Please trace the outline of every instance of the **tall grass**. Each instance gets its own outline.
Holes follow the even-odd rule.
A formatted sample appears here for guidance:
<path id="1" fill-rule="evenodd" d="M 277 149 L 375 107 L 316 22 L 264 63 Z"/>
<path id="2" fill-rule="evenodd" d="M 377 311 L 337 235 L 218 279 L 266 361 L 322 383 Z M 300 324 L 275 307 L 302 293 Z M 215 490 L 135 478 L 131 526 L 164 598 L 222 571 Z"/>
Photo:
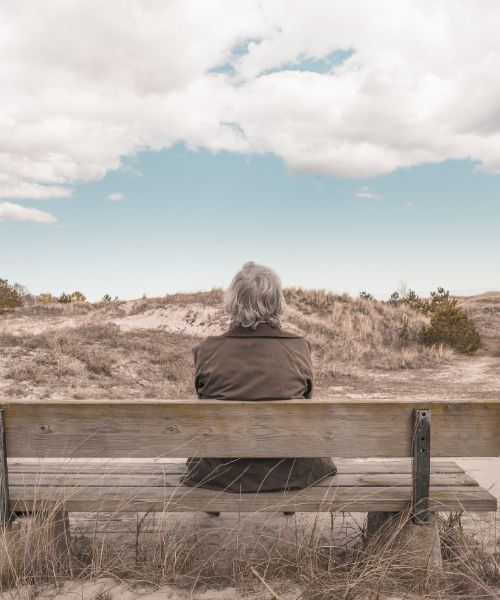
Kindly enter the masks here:
<path id="1" fill-rule="evenodd" d="M 300 288 L 291 288 L 286 290 L 286 299 L 289 306 L 288 318 L 290 322 L 304 332 L 313 345 L 315 355 L 317 372 L 322 376 L 333 376 L 339 374 L 355 374 L 372 369 L 395 370 L 404 368 L 435 367 L 449 360 L 453 354 L 451 350 L 442 346 L 426 347 L 421 344 L 419 335 L 423 325 L 427 324 L 428 318 L 405 304 L 394 305 L 361 298 L 353 298 L 347 294 L 340 295 L 320 290 L 304 290 Z"/>
<path id="2" fill-rule="evenodd" d="M 5 333 L 0 333 L 6 385 L 4 394 L 12 396 L 63 397 L 87 398 L 117 397 L 194 397 L 192 347 L 201 340 L 194 335 L 145 328 L 122 331 L 112 320 L 157 309 L 168 312 L 168 306 L 208 306 L 212 312 L 207 318 L 213 319 L 223 331 L 224 321 L 220 306 L 221 290 L 214 290 L 208 293 L 171 295 L 161 298 L 139 300 L 129 303 L 115 303 L 44 306 L 27 309 L 26 315 L 35 310 L 37 316 L 50 321 L 51 315 L 70 316 L 74 321 L 73 326 L 58 326 L 41 333 L 26 333 L 14 335 L 8 331 L 8 319 L 4 316 L 2 323 Z M 427 347 L 420 343 L 419 332 L 428 319 L 405 304 L 395 305 L 321 291 L 293 288 L 284 290 L 289 308 L 284 326 L 306 335 L 312 344 L 315 372 L 318 379 L 326 381 L 338 375 L 361 376 L 377 371 L 391 371 L 424 367 L 435 368 L 450 360 L 454 352 L 441 346 Z M 79 309 L 93 313 L 84 321 L 75 320 Z M 189 331 L 189 310 L 186 314 L 186 330 Z"/>
<path id="3" fill-rule="evenodd" d="M 443 570 L 428 568 L 421 546 L 400 543 L 400 535 L 408 515 L 403 513 L 385 528 L 369 536 L 363 523 L 358 525 L 341 513 L 297 513 L 292 518 L 269 512 L 224 514 L 218 519 L 210 518 L 202 512 L 179 519 L 179 513 L 130 513 L 128 533 L 117 535 L 116 524 L 120 513 L 129 510 L 133 497 L 121 497 L 114 512 L 97 512 L 72 517 L 72 531 L 53 525 L 71 498 L 76 482 L 77 474 L 57 483 L 49 501 L 38 500 L 36 516 L 21 519 L 0 531 L 0 593 L 5 594 L 26 588 L 34 597 L 42 585 L 61 586 L 65 581 L 87 582 L 110 576 L 128 586 L 145 586 L 153 589 L 168 585 L 188 590 L 220 589 L 231 585 L 243 594 L 263 590 L 277 598 L 292 586 L 298 588 L 297 599 L 314 600 L 380 599 L 390 597 L 409 597 L 418 591 L 419 597 L 442 599 L 475 598 L 497 598 L 500 585 L 500 570 L 498 556 L 477 534 L 465 533 L 458 513 L 438 518 L 442 544 Z M 186 494 L 195 493 L 192 489 L 182 488 Z M 103 498 L 103 508 L 110 508 Z"/>

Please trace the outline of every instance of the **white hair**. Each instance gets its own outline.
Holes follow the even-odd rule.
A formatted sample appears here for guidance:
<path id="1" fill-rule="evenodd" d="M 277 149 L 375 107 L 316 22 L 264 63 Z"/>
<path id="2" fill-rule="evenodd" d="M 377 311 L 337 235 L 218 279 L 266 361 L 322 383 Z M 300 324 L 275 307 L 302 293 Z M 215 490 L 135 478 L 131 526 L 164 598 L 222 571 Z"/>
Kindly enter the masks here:
<path id="1" fill-rule="evenodd" d="M 224 303 L 226 311 L 231 315 L 233 325 L 239 325 L 254 329 L 261 323 L 266 323 L 276 328 L 281 328 L 281 318 L 285 311 L 286 305 L 279 276 L 270 268 L 248 261 L 235 276 L 224 295 Z"/>

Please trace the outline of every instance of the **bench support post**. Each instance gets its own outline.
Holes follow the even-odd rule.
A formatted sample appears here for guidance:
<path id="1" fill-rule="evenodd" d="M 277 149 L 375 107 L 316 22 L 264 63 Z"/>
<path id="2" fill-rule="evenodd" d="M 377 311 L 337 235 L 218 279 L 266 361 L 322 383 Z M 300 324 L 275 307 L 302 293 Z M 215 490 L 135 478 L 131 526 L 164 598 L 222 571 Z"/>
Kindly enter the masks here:
<path id="1" fill-rule="evenodd" d="M 60 510 L 51 515 L 52 519 L 51 528 L 51 536 L 54 541 L 55 547 L 59 555 L 63 555 L 68 554 L 69 550 L 70 536 L 69 514 L 64 510 Z"/>
<path id="2" fill-rule="evenodd" d="M 440 537 L 437 519 L 433 514 L 429 515 L 428 522 L 415 524 L 408 517 L 408 511 L 402 513 L 390 512 L 368 512 L 365 542 L 388 548 L 397 553 L 398 560 L 410 564 L 415 573 L 421 575 L 441 572 L 442 568 Z"/>
<path id="3" fill-rule="evenodd" d="M 412 505 L 411 510 L 413 523 L 418 524 L 422 524 L 427 522 L 429 518 L 430 469 L 430 445 L 431 413 L 430 409 L 415 409 L 414 414 L 413 457 L 413 484 Z"/>
<path id="4" fill-rule="evenodd" d="M 409 557 L 413 564 L 417 564 L 429 571 L 442 569 L 439 532 L 435 516 L 431 516 L 429 510 L 430 478 L 430 443 L 431 413 L 430 409 L 423 408 L 414 410 L 414 430 L 412 442 L 413 462 L 412 468 L 413 484 L 410 512 L 411 519 L 408 519 L 408 513 L 374 512 L 368 513 L 367 526 L 367 539 L 377 539 L 386 543 L 390 540 L 396 547 L 409 553 Z"/>
<path id="5" fill-rule="evenodd" d="M 7 454 L 6 440 L 5 417 L 5 413 L 4 409 L 0 409 L 0 524 L 6 528 L 10 523 L 11 517 L 9 492 L 8 477 Z"/>

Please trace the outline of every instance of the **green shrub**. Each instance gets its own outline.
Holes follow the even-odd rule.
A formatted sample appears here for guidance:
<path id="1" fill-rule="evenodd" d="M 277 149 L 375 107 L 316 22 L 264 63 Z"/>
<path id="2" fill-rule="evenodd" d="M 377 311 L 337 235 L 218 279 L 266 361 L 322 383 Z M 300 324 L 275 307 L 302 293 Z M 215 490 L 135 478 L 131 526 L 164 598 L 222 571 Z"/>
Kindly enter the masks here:
<path id="1" fill-rule="evenodd" d="M 359 297 L 366 300 L 373 301 L 375 300 L 372 294 L 364 290 L 360 292 Z"/>
<path id="2" fill-rule="evenodd" d="M 418 296 L 414 290 L 409 289 L 403 293 L 396 291 L 392 293 L 388 301 L 388 303 L 393 305 L 406 304 L 410 305 L 410 307 L 416 310 L 420 310 L 420 303 L 425 302 L 425 300 L 421 300 Z"/>
<path id="3" fill-rule="evenodd" d="M 18 290 L 15 286 L 9 284 L 7 279 L 0 279 L 0 310 L 4 310 L 19 307 L 23 305 L 22 298 Z"/>
<path id="4" fill-rule="evenodd" d="M 457 305 L 457 300 L 449 296 L 449 292 L 439 287 L 437 292 L 431 292 L 431 298 L 420 302 L 420 310 L 431 316 L 430 324 L 422 328 L 420 336 L 423 343 L 427 345 L 432 345 L 442 343 L 448 345 L 462 353 L 473 354 L 480 348 L 480 336 L 474 323 L 468 316 L 464 310 Z"/>
<path id="5" fill-rule="evenodd" d="M 86 302 L 87 300 L 85 295 L 79 291 L 75 291 L 70 295 L 71 301 L 72 302 Z"/>
<path id="6" fill-rule="evenodd" d="M 445 344 L 463 353 L 472 354 L 476 352 L 480 345 L 480 337 L 474 323 L 458 305 L 456 299 L 450 296 L 449 292 L 439 286 L 436 291 L 430 293 L 430 298 L 421 298 L 411 289 L 402 294 L 396 291 L 390 296 L 389 304 L 396 305 L 405 304 L 418 311 L 430 317 L 430 324 L 422 328 L 419 336 L 421 342 L 427 345 Z M 407 326 L 403 323 L 400 332 L 401 339 L 406 341 L 408 334 Z"/>
<path id="7" fill-rule="evenodd" d="M 70 294 L 67 294 L 64 292 L 59 296 L 58 301 L 60 303 L 83 302 L 86 302 L 86 298 L 85 295 L 78 291 L 75 291 Z"/>
<path id="8" fill-rule="evenodd" d="M 71 295 L 64 292 L 59 296 L 58 301 L 60 303 L 69 303 L 73 300 L 71 300 Z"/>

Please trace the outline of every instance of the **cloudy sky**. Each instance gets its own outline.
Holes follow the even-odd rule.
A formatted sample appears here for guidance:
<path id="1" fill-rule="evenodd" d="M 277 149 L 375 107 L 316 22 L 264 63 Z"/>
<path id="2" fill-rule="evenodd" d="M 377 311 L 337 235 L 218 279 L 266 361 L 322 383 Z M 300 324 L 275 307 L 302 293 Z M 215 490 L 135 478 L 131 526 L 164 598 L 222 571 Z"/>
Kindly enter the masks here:
<path id="1" fill-rule="evenodd" d="M 0 277 L 23 283 L 34 293 L 80 289 L 96 300 L 106 293 L 124 298 L 226 285 L 235 270 L 246 260 L 260 261 L 277 269 L 286 284 L 320 287 L 357 293 L 364 288 L 383 296 L 399 286 L 401 280 L 422 293 L 441 285 L 461 294 L 500 288 L 500 17 L 500 3 L 495 0 L 470 1 L 290 0 L 147 0 L 1 0 L 0 15 Z"/>

